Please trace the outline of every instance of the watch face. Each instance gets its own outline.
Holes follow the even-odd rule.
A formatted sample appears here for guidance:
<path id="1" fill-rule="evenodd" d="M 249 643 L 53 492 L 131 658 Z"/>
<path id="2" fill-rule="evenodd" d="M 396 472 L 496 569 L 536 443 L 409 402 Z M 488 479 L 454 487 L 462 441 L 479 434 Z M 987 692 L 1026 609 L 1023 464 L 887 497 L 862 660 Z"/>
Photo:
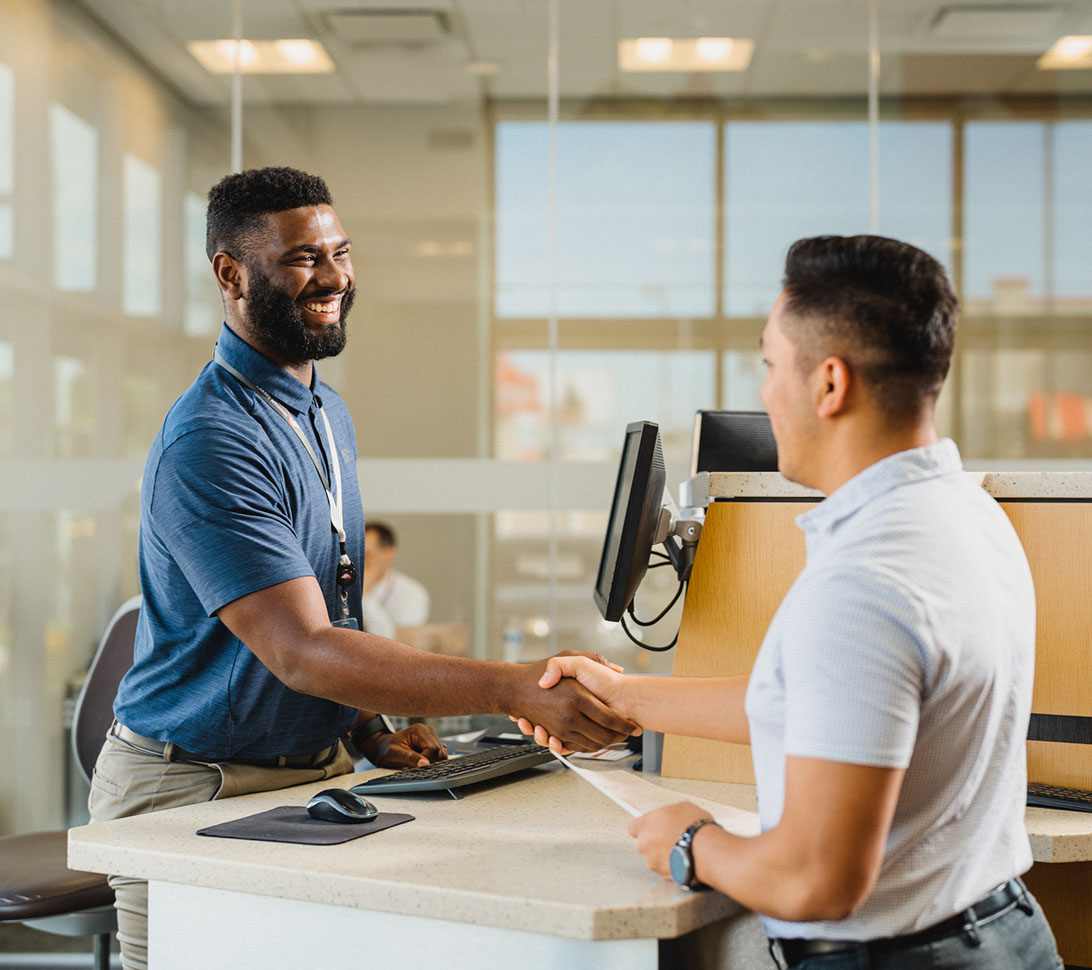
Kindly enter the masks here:
<path id="1" fill-rule="evenodd" d="M 691 859 L 688 850 L 676 845 L 672 848 L 669 858 L 669 866 L 672 877 L 679 885 L 688 886 L 691 878 Z"/>

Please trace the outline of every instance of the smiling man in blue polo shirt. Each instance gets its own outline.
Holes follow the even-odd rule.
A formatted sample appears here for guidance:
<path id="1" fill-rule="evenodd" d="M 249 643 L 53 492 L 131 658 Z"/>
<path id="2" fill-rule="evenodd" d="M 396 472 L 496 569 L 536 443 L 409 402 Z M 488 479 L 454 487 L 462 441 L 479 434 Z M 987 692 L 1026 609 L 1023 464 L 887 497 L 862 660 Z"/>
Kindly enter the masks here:
<path id="1" fill-rule="evenodd" d="M 365 523 L 356 478 L 356 442 L 352 421 L 339 395 L 318 379 L 313 361 L 340 353 L 346 342 L 345 320 L 355 292 L 351 248 L 323 180 L 294 169 L 270 168 L 229 175 L 209 192 L 207 248 L 227 316 L 212 360 L 171 410 L 149 453 L 142 486 L 139 561 L 143 597 L 132 668 L 122 681 L 115 706 L 116 721 L 98 759 L 89 800 L 94 821 L 317 780 L 353 770 L 346 738 L 375 763 L 392 767 L 415 765 L 447 756 L 432 730 L 418 725 L 392 733 L 378 713 L 423 716 L 532 710 L 569 744 L 588 751 L 620 739 L 635 729 L 578 684 L 554 697 L 535 686 L 545 666 L 495 663 L 434 655 L 360 630 Z M 123 966 L 130 970 L 146 967 L 146 883 L 114 875 Z"/>

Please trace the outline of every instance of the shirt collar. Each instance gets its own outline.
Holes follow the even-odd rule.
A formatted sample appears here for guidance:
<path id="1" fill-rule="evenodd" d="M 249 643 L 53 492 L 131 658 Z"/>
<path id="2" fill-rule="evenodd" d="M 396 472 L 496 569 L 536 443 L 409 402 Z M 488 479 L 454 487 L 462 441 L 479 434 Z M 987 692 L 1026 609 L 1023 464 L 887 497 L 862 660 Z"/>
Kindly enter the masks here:
<path id="1" fill-rule="evenodd" d="M 298 414 L 306 412 L 317 395 L 318 381 L 316 368 L 312 364 L 312 385 L 308 387 L 267 358 L 237 335 L 224 322 L 216 347 L 220 354 L 229 364 L 270 395 Z"/>
<path id="2" fill-rule="evenodd" d="M 838 488 L 814 508 L 796 518 L 796 523 L 809 536 L 832 531 L 841 523 L 875 498 L 903 485 L 961 471 L 963 465 L 955 442 L 947 438 L 929 445 L 893 454 L 868 467 Z"/>

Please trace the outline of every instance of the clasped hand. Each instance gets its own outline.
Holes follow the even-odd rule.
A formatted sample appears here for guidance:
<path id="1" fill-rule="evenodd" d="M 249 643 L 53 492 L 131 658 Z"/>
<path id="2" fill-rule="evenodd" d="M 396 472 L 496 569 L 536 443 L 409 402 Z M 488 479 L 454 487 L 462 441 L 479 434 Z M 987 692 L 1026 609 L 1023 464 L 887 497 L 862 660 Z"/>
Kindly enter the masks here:
<path id="1" fill-rule="evenodd" d="M 621 675 L 622 668 L 600 656 L 566 652 L 549 658 L 545 663 L 545 668 L 538 680 L 538 688 L 555 689 L 566 684 L 577 684 L 607 708 L 622 716 L 633 727 L 626 734 L 639 735 L 642 729 L 624 714 L 624 694 L 625 678 Z M 512 714 L 511 719 L 517 723 L 521 732 L 534 736 L 536 742 L 559 754 L 566 754 L 573 750 L 593 750 L 622 739 L 614 738 L 594 748 L 579 747 L 569 744 L 567 740 L 552 733 L 540 722 L 525 712 L 518 716 Z"/>
<path id="2" fill-rule="evenodd" d="M 551 691 L 564 683 L 575 681 L 610 708 L 624 715 L 628 714 L 632 706 L 626 692 L 626 679 L 617 665 L 610 664 L 600 658 L 600 663 L 581 655 L 558 655 L 549 659 L 539 680 L 539 687 Z M 707 812 L 690 803 L 680 802 L 632 819 L 627 831 L 637 842 L 638 851 L 644 856 L 648 868 L 666 877 L 670 876 L 668 855 L 679 836 L 691 822 L 708 816 Z M 545 745 L 558 754 L 568 753 L 568 747 L 562 739 L 552 734 L 544 726 L 525 716 L 513 717 L 524 734 L 533 734 L 537 743 Z M 639 727 L 632 733 L 640 734 Z"/>

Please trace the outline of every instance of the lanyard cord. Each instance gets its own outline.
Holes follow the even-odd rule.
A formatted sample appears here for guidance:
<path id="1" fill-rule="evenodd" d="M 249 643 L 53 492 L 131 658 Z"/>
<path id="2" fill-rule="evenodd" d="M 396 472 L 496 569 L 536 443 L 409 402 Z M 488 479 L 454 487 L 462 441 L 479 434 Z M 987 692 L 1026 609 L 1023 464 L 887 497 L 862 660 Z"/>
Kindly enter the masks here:
<path id="1" fill-rule="evenodd" d="M 323 407 L 319 405 L 319 413 L 322 419 L 327 437 L 336 495 L 310 443 L 303 433 L 293 415 L 284 404 L 229 364 L 217 348 L 213 359 L 240 382 L 254 391 L 277 413 L 288 423 L 308 453 L 324 487 L 329 502 L 331 523 L 339 537 L 340 553 L 337 583 L 341 587 L 342 615 L 348 615 L 347 588 L 355 580 L 356 571 L 346 549 L 346 534 L 344 528 L 342 478 L 336 444 L 331 425 Z"/>

